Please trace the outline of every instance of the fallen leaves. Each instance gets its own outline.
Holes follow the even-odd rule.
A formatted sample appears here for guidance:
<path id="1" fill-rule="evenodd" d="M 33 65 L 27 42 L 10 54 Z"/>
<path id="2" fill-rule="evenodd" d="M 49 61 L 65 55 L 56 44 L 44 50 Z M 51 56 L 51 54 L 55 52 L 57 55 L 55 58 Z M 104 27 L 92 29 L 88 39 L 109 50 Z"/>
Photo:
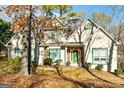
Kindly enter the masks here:
<path id="1" fill-rule="evenodd" d="M 12 87 L 15 88 L 120 88 L 124 87 L 124 80 L 120 78 L 113 75 L 113 74 L 106 72 L 104 72 L 93 70 L 90 71 L 97 76 L 97 77 L 96 77 L 90 73 L 85 69 L 84 68 L 68 67 L 62 66 L 58 67 L 52 66 L 39 66 L 37 69 L 36 74 L 34 74 L 27 76 L 22 76 L 18 74 L 0 74 L 0 84 L 8 84 Z M 97 78 L 98 76 L 100 78 Z M 113 82 L 112 80 L 113 77 Z M 113 83 L 108 83 L 111 82 Z"/>

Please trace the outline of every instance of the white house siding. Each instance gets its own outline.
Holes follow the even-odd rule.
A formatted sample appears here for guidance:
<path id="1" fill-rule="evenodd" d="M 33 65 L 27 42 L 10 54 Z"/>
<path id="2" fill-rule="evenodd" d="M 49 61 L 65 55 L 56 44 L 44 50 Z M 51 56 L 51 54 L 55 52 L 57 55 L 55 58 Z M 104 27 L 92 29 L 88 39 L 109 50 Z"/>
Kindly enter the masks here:
<path id="1" fill-rule="evenodd" d="M 86 62 L 91 63 L 92 63 L 92 48 L 107 48 L 108 50 L 108 62 L 109 62 L 110 48 L 111 48 L 112 40 L 107 37 L 103 32 L 99 30 L 96 34 L 94 34 L 91 41 L 90 46 L 88 49 L 88 53 L 86 55 L 87 59 L 85 59 Z M 112 58 L 112 64 L 111 65 L 112 69 L 111 67 L 111 72 L 115 72 L 114 71 L 117 67 L 117 48 L 118 47 L 114 46 Z M 102 70 L 107 71 L 108 69 L 108 65 L 106 64 L 104 64 L 104 69 Z M 95 68 L 97 65 L 96 64 L 92 64 L 92 68 Z M 87 46 L 87 42 L 86 45 L 84 46 Z"/>
<path id="2" fill-rule="evenodd" d="M 43 65 L 43 57 L 44 51 L 44 47 L 39 47 L 39 56 L 38 65 Z"/>
<path id="3" fill-rule="evenodd" d="M 67 42 L 75 42 L 75 43 L 79 42 L 79 38 L 78 33 L 80 33 L 80 28 L 78 28 L 77 31 L 76 31 L 68 38 Z M 87 29 L 88 30 L 84 30 L 84 24 L 81 28 L 82 30 L 81 29 L 82 33 L 81 38 L 81 42 L 83 42 L 87 40 L 87 39 L 90 35 L 89 31 L 90 32 L 92 31 Z M 89 23 L 87 20 L 86 24 Z"/>
<path id="4" fill-rule="evenodd" d="M 65 53 L 65 49 L 61 49 L 61 57 L 62 63 L 60 64 L 64 65 L 65 61 L 65 55 L 64 57 Z"/>

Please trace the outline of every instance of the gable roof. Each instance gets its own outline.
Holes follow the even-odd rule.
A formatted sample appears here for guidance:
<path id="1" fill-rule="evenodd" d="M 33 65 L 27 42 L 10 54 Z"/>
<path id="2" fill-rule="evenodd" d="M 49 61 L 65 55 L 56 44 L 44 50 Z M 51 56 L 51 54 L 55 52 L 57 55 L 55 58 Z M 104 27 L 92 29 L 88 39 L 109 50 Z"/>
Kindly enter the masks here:
<path id="1" fill-rule="evenodd" d="M 94 22 L 93 20 L 89 19 L 87 20 L 89 21 L 93 24 L 98 28 L 98 26 L 100 30 L 108 37 L 117 44 L 119 44 L 119 42 L 114 39 L 105 29 Z"/>
<path id="2" fill-rule="evenodd" d="M 14 38 L 18 36 L 18 33 L 20 33 L 20 31 L 16 32 L 15 31 L 11 38 L 4 46 L 6 46 L 6 47 L 10 44 L 8 43 L 12 43 L 11 42 Z M 51 21 L 52 20 L 56 20 L 62 27 L 66 27 L 67 26 L 63 24 L 60 19 L 55 16 L 54 16 L 49 20 Z M 37 37 L 34 32 L 31 32 L 32 36 L 38 39 L 40 42 L 41 43 L 43 44 L 43 42 L 37 38 Z M 48 23 L 49 23 L 49 22 L 48 21 Z M 48 24 L 47 23 L 47 25 L 48 25 Z M 22 32 L 23 32 L 23 31 L 22 30 Z"/>
<path id="3" fill-rule="evenodd" d="M 7 47 L 10 42 L 11 44 L 11 42 L 16 36 L 16 34 L 14 34 L 11 38 L 4 46 Z"/>
<path id="4" fill-rule="evenodd" d="M 68 36 L 67 40 L 73 36 L 78 30 L 79 29 L 81 29 L 79 28 L 86 24 L 87 21 L 91 22 L 95 27 L 99 29 L 109 38 L 117 44 L 118 44 L 120 43 L 116 41 L 106 30 L 97 24 L 92 20 L 90 19 L 86 19 L 85 21 L 81 21 L 79 25 L 77 25 L 75 29 L 69 28 L 74 31 L 70 32 L 72 33 L 69 33 L 69 38 Z M 60 19 L 55 16 L 52 18 L 56 20 L 64 27 L 68 27 L 69 29 L 68 25 L 64 24 L 61 19 Z M 12 41 L 15 36 L 16 38 L 16 32 L 12 37 L 7 43 L 7 44 L 3 46 L 8 46 L 8 44 Z M 32 35 L 37 38 L 33 32 L 32 31 Z M 41 40 L 40 42 L 43 44 L 43 43 Z"/>
<path id="5" fill-rule="evenodd" d="M 67 40 L 71 38 L 78 30 L 81 26 L 85 25 L 87 21 L 88 21 L 93 24 L 96 28 L 100 29 L 105 35 L 113 41 L 115 42 L 113 43 L 119 44 L 119 42 L 114 39 L 105 29 L 97 24 L 92 20 L 90 19 L 86 19 L 74 32 L 69 36 Z"/>
<path id="6" fill-rule="evenodd" d="M 8 42 L 4 45 L 6 47 L 10 45 L 8 44 L 12 42 L 11 41 L 15 38 L 19 36 L 17 35 L 21 32 L 16 32 L 18 33 L 14 33 L 14 34 Z M 34 33 L 32 32 L 31 31 L 31 35 L 36 38 L 38 39 Z M 40 43 L 42 43 L 42 44 L 44 43 L 40 40 L 39 39 Z"/>

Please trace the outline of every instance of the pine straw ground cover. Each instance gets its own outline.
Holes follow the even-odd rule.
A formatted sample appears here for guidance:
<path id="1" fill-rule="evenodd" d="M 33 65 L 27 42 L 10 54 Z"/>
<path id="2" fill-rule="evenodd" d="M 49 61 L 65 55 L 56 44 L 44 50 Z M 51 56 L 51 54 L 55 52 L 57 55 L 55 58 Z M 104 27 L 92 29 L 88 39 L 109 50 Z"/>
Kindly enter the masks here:
<path id="1" fill-rule="evenodd" d="M 87 70 L 83 68 L 72 67 L 58 66 L 39 66 L 36 71 L 36 73 L 28 76 L 21 76 L 18 74 L 4 74 L 6 73 L 0 74 L 0 84 L 8 84 L 12 87 L 17 88 L 83 88 L 81 87 L 88 88 L 93 88 L 91 87 L 100 88 L 120 88 L 124 87 L 124 79 L 116 76 L 110 73 L 102 71 L 92 70 Z"/>

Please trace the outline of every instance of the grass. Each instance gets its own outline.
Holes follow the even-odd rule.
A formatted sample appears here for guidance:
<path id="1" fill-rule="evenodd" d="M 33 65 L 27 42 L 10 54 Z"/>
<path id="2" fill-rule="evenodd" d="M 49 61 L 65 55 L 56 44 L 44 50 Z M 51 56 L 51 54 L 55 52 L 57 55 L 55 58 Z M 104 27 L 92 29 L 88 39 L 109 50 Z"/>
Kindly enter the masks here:
<path id="1" fill-rule="evenodd" d="M 124 87 L 124 79 L 122 77 L 124 76 L 121 76 L 121 78 L 114 75 L 114 74 L 102 71 L 92 70 L 94 69 L 88 70 L 87 70 L 83 68 L 74 67 L 58 66 L 39 66 L 36 71 L 36 73 L 28 76 L 21 76 L 18 74 L 4 74 L 6 73 L 0 74 L 0 84 L 8 84 L 12 87 L 23 88 L 30 88 L 28 87 L 35 88 L 83 88 L 89 88 L 93 87 L 98 88 L 120 88 Z"/>

